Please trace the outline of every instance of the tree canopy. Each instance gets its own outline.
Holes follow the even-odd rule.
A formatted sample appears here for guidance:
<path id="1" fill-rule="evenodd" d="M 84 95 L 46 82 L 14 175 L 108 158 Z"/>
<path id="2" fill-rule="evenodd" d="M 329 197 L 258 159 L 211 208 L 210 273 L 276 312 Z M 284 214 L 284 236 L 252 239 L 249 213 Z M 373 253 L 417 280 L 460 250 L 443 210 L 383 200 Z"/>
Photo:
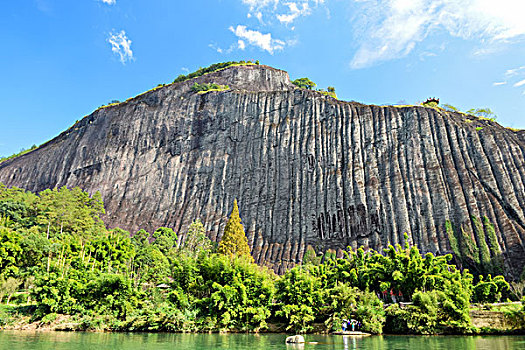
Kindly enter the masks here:
<path id="1" fill-rule="evenodd" d="M 0 326 L 11 323 L 20 324 L 20 318 L 45 324 L 57 319 L 65 319 L 80 330 L 97 329 L 136 331 L 252 331 L 267 328 L 270 322 L 296 332 L 307 332 L 322 324 L 326 331 L 338 329 L 343 319 L 352 318 L 361 322 L 361 330 L 377 333 L 387 332 L 424 334 L 441 333 L 468 333 L 473 331 L 469 314 L 469 304 L 498 302 L 513 297 L 508 284 L 502 276 L 475 276 L 450 264 L 452 255 L 436 256 L 430 253 L 423 255 L 405 239 L 405 246 L 389 246 L 379 252 L 362 248 L 355 250 L 348 249 L 340 259 L 330 252 L 318 253 L 310 246 L 302 264 L 290 269 L 282 277 L 253 263 L 236 199 L 218 249 L 207 237 L 203 223 L 196 219 L 185 232 L 175 232 L 171 227 L 159 227 L 151 233 L 142 229 L 133 234 L 118 228 L 108 230 L 100 217 L 105 210 L 100 193 L 91 195 L 77 188 L 64 188 L 46 190 L 36 194 L 0 184 Z M 521 307 L 516 313 L 516 320 L 525 320 Z M 412 305 L 401 307 L 399 301 L 411 301 Z M 523 286 L 514 294 L 523 295 Z"/>
<path id="2" fill-rule="evenodd" d="M 237 200 L 235 199 L 233 204 L 233 208 L 228 221 L 225 227 L 223 236 L 218 246 L 218 253 L 231 257 L 236 256 L 243 256 L 253 260 L 250 254 L 250 249 L 243 225 L 242 225 L 238 207 Z"/>
<path id="3" fill-rule="evenodd" d="M 316 84 L 308 78 L 304 77 L 305 78 L 300 78 L 293 81 L 291 82 L 295 85 L 300 88 L 308 89 L 311 90 L 315 88 L 316 86 Z"/>

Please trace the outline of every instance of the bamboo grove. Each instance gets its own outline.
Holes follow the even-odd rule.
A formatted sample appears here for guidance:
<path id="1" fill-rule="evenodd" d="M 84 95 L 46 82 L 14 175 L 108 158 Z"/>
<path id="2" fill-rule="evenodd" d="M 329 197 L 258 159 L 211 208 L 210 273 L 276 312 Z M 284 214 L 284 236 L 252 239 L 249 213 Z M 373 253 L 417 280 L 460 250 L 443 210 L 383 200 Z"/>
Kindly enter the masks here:
<path id="1" fill-rule="evenodd" d="M 466 270 L 460 270 L 450 263 L 453 256 L 421 255 L 417 248 L 408 244 L 388 247 L 381 252 L 363 250 L 349 251 L 341 258 L 318 256 L 311 248 L 305 255 L 304 263 L 279 277 L 269 269 L 254 264 L 249 252 L 236 201 L 222 242 L 218 246 L 207 238 L 202 222 L 195 220 L 186 232 L 175 232 L 169 228 L 161 227 L 151 233 L 141 230 L 132 234 L 119 228 L 107 229 L 101 218 L 105 211 L 100 193 L 90 195 L 78 188 L 45 190 L 37 194 L 0 185 L 0 326 L 12 324 L 24 319 L 28 322 L 51 323 L 64 315 L 76 330 L 97 329 L 120 331 L 248 331 L 285 330 L 297 332 L 326 331 L 338 329 L 343 319 L 353 318 L 361 322 L 363 330 L 375 333 L 406 333 L 421 334 L 474 332 L 469 315 L 469 307 L 472 302 L 489 303 L 516 297 L 502 276 L 474 276 Z"/>

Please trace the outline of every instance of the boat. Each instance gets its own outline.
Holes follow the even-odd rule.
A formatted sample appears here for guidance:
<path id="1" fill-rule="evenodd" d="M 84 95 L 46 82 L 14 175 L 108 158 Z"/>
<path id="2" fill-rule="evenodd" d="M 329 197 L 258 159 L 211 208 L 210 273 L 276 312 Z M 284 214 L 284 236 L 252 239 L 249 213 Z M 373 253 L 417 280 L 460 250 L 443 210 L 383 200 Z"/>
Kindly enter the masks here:
<path id="1" fill-rule="evenodd" d="M 372 335 L 369 333 L 358 331 L 337 331 L 332 333 L 334 335 L 339 335 L 357 337 L 362 337 L 368 336 Z"/>

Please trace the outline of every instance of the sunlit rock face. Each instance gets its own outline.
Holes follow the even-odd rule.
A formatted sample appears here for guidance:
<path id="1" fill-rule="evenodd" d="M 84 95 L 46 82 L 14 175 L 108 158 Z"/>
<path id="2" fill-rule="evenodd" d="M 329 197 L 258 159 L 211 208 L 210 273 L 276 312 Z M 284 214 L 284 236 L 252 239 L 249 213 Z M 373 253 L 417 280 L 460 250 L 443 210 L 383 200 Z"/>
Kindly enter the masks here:
<path id="1" fill-rule="evenodd" d="M 423 252 L 462 254 L 457 251 L 470 242 L 480 249 L 462 260 L 464 264 L 503 259 L 506 274 L 519 275 L 525 260 L 523 241 L 525 230 L 525 132 L 505 129 L 496 123 L 425 107 L 378 107 L 340 101 L 317 92 L 295 88 L 286 72 L 269 67 L 252 65 L 230 68 L 181 83 L 164 86 L 117 105 L 99 109 L 35 151 L 0 164 L 0 182 L 36 191 L 57 186 L 80 187 L 91 192 L 101 191 L 106 205 L 106 223 L 133 231 L 168 226 L 183 234 L 193 219 L 201 218 L 212 240 L 219 240 L 234 199 L 238 199 L 241 216 L 255 260 L 280 272 L 300 262 L 309 244 L 319 252 L 331 249 L 340 255 L 345 248 L 362 246 L 379 250 L 389 244 L 404 243 L 404 232 L 408 233 L 409 241 Z M 228 85 L 231 90 L 198 94 L 190 89 L 195 82 Z M 446 225 L 454 228 L 456 246 L 447 233 Z"/>

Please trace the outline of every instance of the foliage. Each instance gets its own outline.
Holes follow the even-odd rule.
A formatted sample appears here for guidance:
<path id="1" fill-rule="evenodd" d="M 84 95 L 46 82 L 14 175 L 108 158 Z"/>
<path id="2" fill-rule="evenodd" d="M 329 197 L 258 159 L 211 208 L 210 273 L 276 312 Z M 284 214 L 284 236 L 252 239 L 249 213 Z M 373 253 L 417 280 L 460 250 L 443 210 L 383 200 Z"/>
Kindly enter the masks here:
<path id="1" fill-rule="evenodd" d="M 441 107 L 447 111 L 452 112 L 460 112 L 460 110 L 456 107 L 452 105 L 448 104 L 442 104 Z"/>
<path id="2" fill-rule="evenodd" d="M 33 144 L 29 149 L 25 149 L 23 148 L 17 153 L 10 155 L 11 156 L 0 157 L 0 163 L 18 157 L 22 155 L 30 152 L 38 147 L 37 145 Z"/>
<path id="3" fill-rule="evenodd" d="M 244 256 L 253 261 L 253 259 L 250 254 L 250 249 L 239 214 L 237 200 L 235 199 L 230 217 L 225 227 L 223 236 L 218 246 L 218 253 L 231 257 L 238 256 Z"/>
<path id="4" fill-rule="evenodd" d="M 447 220 L 445 224 L 445 228 L 449 241 L 450 246 L 453 252 L 456 262 L 462 266 L 468 267 L 479 274 L 499 274 L 503 273 L 503 261 L 501 249 L 499 245 L 494 226 L 486 216 L 479 218 L 472 216 L 471 220 L 474 231 L 470 232 L 461 227 L 457 227 Z"/>
<path id="5" fill-rule="evenodd" d="M 493 111 L 491 109 L 487 107 L 488 108 L 473 108 L 466 111 L 466 113 L 472 115 L 493 121 L 495 121 L 497 117 Z"/>
<path id="6" fill-rule="evenodd" d="M 506 307 L 502 310 L 504 314 L 507 321 L 511 324 L 514 329 L 521 329 L 521 330 L 525 329 L 525 298 L 522 298 L 519 307 L 515 307 L 515 304 L 510 307 Z"/>
<path id="7" fill-rule="evenodd" d="M 420 104 L 425 107 L 437 108 L 438 106 L 438 102 L 432 101 L 427 101 Z"/>
<path id="8" fill-rule="evenodd" d="M 305 265 L 311 264 L 314 265 L 320 265 L 322 256 L 317 256 L 317 254 L 315 250 L 312 246 L 308 246 L 306 251 L 303 257 L 303 259 L 302 263 Z"/>
<path id="9" fill-rule="evenodd" d="M 270 306 L 273 298 L 274 290 L 272 275 L 267 271 L 260 268 L 245 256 L 236 257 L 232 259 L 222 255 L 213 255 L 203 258 L 198 264 L 198 268 L 202 277 L 202 282 L 195 286 L 197 295 L 201 297 L 196 303 L 200 311 L 199 314 L 206 320 L 220 329 L 255 330 L 266 327 L 266 320 L 270 315 Z"/>
<path id="10" fill-rule="evenodd" d="M 206 236 L 205 229 L 200 219 L 196 219 L 189 227 L 187 233 L 183 236 L 180 244 L 180 248 L 185 254 L 193 256 L 194 259 L 202 252 L 210 252 L 213 246 L 211 240 Z"/>
<path id="11" fill-rule="evenodd" d="M 492 303 L 499 302 L 506 299 L 510 296 L 510 290 L 511 288 L 508 282 L 501 275 L 493 278 L 490 274 L 485 278 L 481 275 L 478 282 L 473 289 L 472 302 L 477 303 Z"/>
<path id="12" fill-rule="evenodd" d="M 518 281 L 512 281 L 509 286 L 511 290 L 514 295 L 518 300 L 522 300 L 524 296 L 525 288 L 525 280 L 523 279 L 522 279 Z"/>
<path id="13" fill-rule="evenodd" d="M 444 333 L 465 333 L 470 331 L 469 302 L 492 302 L 511 297 L 510 287 L 502 276 L 480 276 L 477 283 L 473 284 L 474 277 L 466 270 L 461 271 L 449 263 L 453 255 L 435 256 L 430 253 L 422 256 L 416 247 L 409 246 L 409 235 L 404 235 L 404 245 L 389 246 L 380 252 L 360 248 L 355 251 L 349 250 L 339 259 L 332 250 L 317 254 L 310 246 L 304 257 L 304 265 L 296 266 L 279 278 L 272 272 L 253 263 L 236 200 L 217 253 L 200 220 L 193 221 L 186 233 L 179 233 L 168 227 L 160 227 L 152 232 L 140 230 L 133 235 L 119 228 L 108 230 L 101 218 L 104 208 L 100 194 L 91 195 L 77 188 L 49 189 L 36 194 L 0 185 L 0 323 L 11 322 L 16 316 L 46 323 L 61 322 L 63 313 L 74 319 L 80 330 L 103 329 L 130 331 L 255 331 L 267 328 L 269 323 L 284 323 L 288 330 L 307 332 L 323 324 L 327 331 L 337 329 L 344 319 L 360 320 L 362 330 L 374 333 L 395 332 L 423 334 Z M 454 254 L 478 260 L 482 267 L 502 254 L 492 225 L 485 216 L 483 220 L 472 218 L 477 239 L 485 241 L 485 245 L 478 245 L 468 233 L 447 223 L 446 228 Z M 19 313 L 4 313 L 1 303 L 26 303 Z M 511 314 L 513 320 L 521 320 L 522 314 Z M 408 306 L 400 306 L 399 301 L 414 302 Z"/>
<path id="14" fill-rule="evenodd" d="M 335 91 L 331 92 L 329 91 L 325 91 L 322 89 L 318 89 L 317 91 L 324 95 L 329 96 L 333 98 L 337 99 L 337 95 L 336 95 Z"/>
<path id="15" fill-rule="evenodd" d="M 306 78 L 300 78 L 293 81 L 291 82 L 295 85 L 300 88 L 312 90 L 313 89 L 316 87 L 316 84 L 310 80 L 311 79 L 304 77 Z"/>
<path id="16" fill-rule="evenodd" d="M 276 316 L 281 317 L 287 322 L 287 329 L 292 329 L 296 332 L 306 332 L 313 329 L 312 325 L 316 318 L 320 313 L 323 307 L 326 293 L 326 285 L 322 279 L 323 275 L 320 270 L 323 267 L 302 266 L 291 269 L 282 278 L 278 280 L 276 286 L 277 292 L 276 296 L 277 306 Z"/>
<path id="17" fill-rule="evenodd" d="M 13 277 L 9 277 L 5 280 L 2 278 L 0 278 L 0 304 L 5 296 L 7 296 L 7 304 L 9 304 L 11 298 L 21 284 L 21 280 Z"/>
<path id="18" fill-rule="evenodd" d="M 5 275 L 10 275 L 18 273 L 18 268 L 17 266 L 22 254 L 22 250 L 20 244 L 21 236 L 17 233 L 13 231 L 9 228 L 4 226 L 5 227 L 0 227 L 0 271 Z"/>
<path id="19" fill-rule="evenodd" d="M 224 91 L 229 89 L 229 85 L 220 85 L 213 83 L 204 83 L 200 84 L 196 82 L 195 82 L 193 86 L 191 88 L 193 92 L 204 93 L 202 92 L 215 91 Z"/>
<path id="20" fill-rule="evenodd" d="M 478 118 L 492 121 L 496 121 L 497 116 L 491 109 L 487 107 L 483 108 L 474 108 L 470 109 L 465 112 L 463 112 L 458 108 L 452 105 L 448 104 L 442 104 L 439 106 L 435 101 L 425 102 L 421 104 L 426 107 L 439 108 L 449 112 L 453 112 L 476 116 Z M 480 131 L 483 127 L 478 127 L 477 130 Z M 465 119 L 466 122 L 472 122 L 468 119 Z"/>

